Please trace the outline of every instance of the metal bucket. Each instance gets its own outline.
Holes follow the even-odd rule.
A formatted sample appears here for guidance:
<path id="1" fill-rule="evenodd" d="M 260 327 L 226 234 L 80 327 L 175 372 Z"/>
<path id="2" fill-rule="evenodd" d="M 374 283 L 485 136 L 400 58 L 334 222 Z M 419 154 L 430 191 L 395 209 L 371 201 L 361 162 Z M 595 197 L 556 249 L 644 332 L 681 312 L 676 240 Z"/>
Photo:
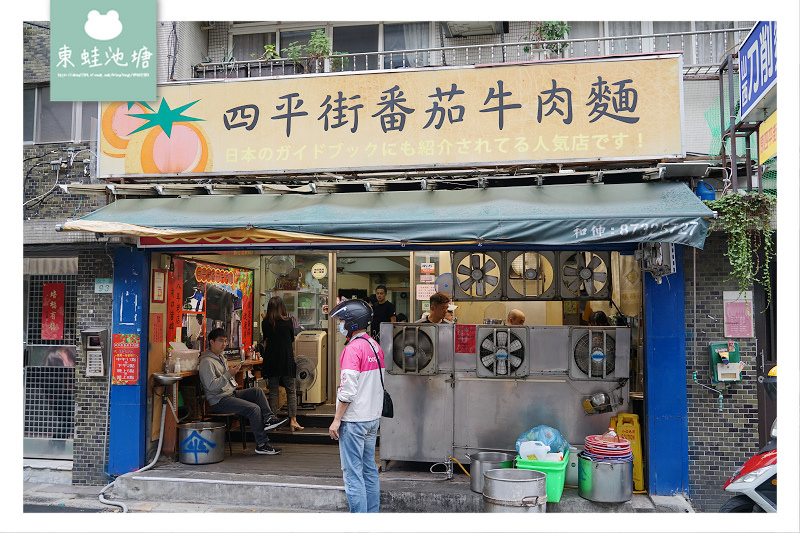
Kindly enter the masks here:
<path id="1" fill-rule="evenodd" d="M 514 454 L 502 452 L 480 452 L 470 455 L 466 455 L 470 460 L 470 489 L 482 494 L 484 486 L 484 473 L 489 470 L 496 469 L 509 469 L 513 468 Z"/>
<path id="2" fill-rule="evenodd" d="M 484 488 L 483 492 L 484 512 L 503 513 L 523 512 L 528 513 L 541 513 L 546 512 L 546 474 L 535 470 L 519 469 L 495 469 L 484 472 Z"/>
<path id="3" fill-rule="evenodd" d="M 617 462 L 606 462 L 592 461 L 580 453 L 578 461 L 579 479 L 578 489 L 580 497 L 597 502 L 623 502 L 631 500 L 633 483 L 633 461 Z"/>
<path id="4" fill-rule="evenodd" d="M 192 422 L 178 425 L 179 461 L 186 464 L 208 464 L 223 461 L 225 450 L 225 425 L 217 422 Z"/>

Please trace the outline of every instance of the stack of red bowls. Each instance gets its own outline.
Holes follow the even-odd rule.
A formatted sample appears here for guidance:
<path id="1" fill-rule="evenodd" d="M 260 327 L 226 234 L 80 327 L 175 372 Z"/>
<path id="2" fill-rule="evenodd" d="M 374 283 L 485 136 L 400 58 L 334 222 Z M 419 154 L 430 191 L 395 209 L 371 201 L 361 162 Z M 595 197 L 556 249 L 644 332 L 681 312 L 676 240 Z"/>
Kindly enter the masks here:
<path id="1" fill-rule="evenodd" d="M 630 441 L 622 437 L 617 436 L 611 437 L 600 435 L 590 435 L 585 438 L 584 453 L 591 461 L 616 462 L 626 462 L 632 460 L 632 451 Z"/>

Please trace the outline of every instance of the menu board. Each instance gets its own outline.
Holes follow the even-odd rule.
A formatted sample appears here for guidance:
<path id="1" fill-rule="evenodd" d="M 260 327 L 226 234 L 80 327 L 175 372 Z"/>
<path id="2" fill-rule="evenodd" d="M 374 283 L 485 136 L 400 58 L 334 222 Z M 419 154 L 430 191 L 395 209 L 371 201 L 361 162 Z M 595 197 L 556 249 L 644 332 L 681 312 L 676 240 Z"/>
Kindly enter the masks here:
<path id="1" fill-rule="evenodd" d="M 140 351 L 140 334 L 114 334 L 112 345 L 112 385 L 133 385 L 138 384 Z"/>

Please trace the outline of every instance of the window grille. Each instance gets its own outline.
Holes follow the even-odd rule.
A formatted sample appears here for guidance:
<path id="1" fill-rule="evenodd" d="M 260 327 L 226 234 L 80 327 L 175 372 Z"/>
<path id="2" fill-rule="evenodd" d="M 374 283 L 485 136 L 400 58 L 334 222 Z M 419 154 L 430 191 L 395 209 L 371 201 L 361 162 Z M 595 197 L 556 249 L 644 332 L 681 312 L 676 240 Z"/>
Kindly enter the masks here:
<path id="1" fill-rule="evenodd" d="M 74 367 L 59 367 L 29 366 L 24 369 L 24 437 L 29 438 L 54 439 L 74 439 Z"/>

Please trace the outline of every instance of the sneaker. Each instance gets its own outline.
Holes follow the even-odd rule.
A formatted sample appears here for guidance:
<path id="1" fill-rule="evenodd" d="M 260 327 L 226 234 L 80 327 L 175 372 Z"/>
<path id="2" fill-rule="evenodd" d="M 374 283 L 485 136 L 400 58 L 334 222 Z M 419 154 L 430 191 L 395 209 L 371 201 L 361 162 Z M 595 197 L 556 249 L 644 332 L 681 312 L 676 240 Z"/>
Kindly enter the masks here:
<path id="1" fill-rule="evenodd" d="M 255 454 L 274 455 L 281 453 L 281 448 L 272 447 L 269 443 L 262 443 L 255 448 Z"/>
<path id="2" fill-rule="evenodd" d="M 287 418 L 280 420 L 275 416 L 271 416 L 265 423 L 264 431 L 269 431 L 278 427 L 288 422 L 289 419 Z"/>

